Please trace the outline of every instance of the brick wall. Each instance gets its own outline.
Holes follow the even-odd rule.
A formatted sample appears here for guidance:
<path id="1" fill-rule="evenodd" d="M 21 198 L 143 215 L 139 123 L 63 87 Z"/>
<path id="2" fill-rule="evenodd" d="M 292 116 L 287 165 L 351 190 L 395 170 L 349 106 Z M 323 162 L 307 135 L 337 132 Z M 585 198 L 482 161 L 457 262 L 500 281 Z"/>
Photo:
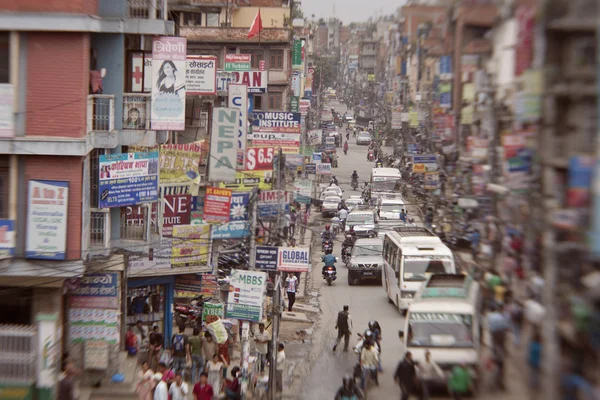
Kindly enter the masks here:
<path id="1" fill-rule="evenodd" d="M 81 224 L 82 178 L 83 158 L 79 157 L 28 156 L 25 159 L 25 186 L 29 180 L 34 179 L 65 181 L 69 181 L 69 188 L 67 230 L 67 259 L 74 260 L 81 258 Z M 25 241 L 25 235 L 22 235 L 19 239 Z M 27 208 L 27 203 L 23 206 Z M 28 193 L 25 194 L 27 199 Z M 27 185 L 25 190 L 27 193 Z"/>
<path id="2" fill-rule="evenodd" d="M 69 13 L 92 14 L 97 14 L 97 0 L 15 0 L 0 0 L 0 10 L 18 12 L 58 12 Z"/>
<path id="3" fill-rule="evenodd" d="M 33 135 L 67 137 L 81 137 L 85 136 L 86 124 L 85 116 L 87 97 L 89 90 L 89 55 L 90 47 L 88 34 L 70 33 L 44 33 L 28 33 L 27 91 L 26 106 L 27 113 L 26 120 L 26 135 Z"/>

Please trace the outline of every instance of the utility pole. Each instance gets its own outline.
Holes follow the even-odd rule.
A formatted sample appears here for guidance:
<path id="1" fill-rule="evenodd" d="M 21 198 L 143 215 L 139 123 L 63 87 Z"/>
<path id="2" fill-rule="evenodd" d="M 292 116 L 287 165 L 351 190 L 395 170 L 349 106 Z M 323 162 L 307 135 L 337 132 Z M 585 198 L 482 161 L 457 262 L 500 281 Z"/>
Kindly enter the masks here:
<path id="1" fill-rule="evenodd" d="M 241 353 L 242 368 L 241 399 L 244 400 L 247 398 L 249 375 L 249 367 L 250 345 L 249 341 L 250 329 L 250 321 L 242 321 L 242 355 Z M 259 190 L 258 188 L 254 188 L 251 198 L 250 207 L 250 215 L 251 219 L 250 230 L 250 251 L 249 255 L 250 261 L 248 270 L 252 271 L 255 270 L 256 254 L 256 245 L 257 215 L 257 210 Z"/>

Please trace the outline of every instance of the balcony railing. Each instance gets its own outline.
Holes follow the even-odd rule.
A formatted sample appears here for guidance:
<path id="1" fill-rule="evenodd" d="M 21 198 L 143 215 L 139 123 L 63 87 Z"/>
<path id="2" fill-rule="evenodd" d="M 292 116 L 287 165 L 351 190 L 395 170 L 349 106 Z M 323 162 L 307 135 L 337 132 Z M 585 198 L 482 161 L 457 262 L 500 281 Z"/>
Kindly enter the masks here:
<path id="1" fill-rule="evenodd" d="M 248 36 L 248 28 L 197 27 L 185 26 L 180 27 L 180 36 L 185 37 L 189 40 L 203 40 L 215 42 L 254 42 L 259 43 L 259 39 L 258 35 L 249 41 Z M 260 43 L 278 43 L 289 42 L 290 38 L 290 30 L 283 28 L 264 28 L 260 33 Z"/>
<path id="2" fill-rule="evenodd" d="M 93 94 L 88 96 L 87 107 L 87 133 L 96 132 L 114 132 L 114 95 L 101 95 Z"/>
<path id="3" fill-rule="evenodd" d="M 151 101 L 151 95 L 142 93 L 136 94 L 129 93 L 123 95 L 123 130 L 150 130 Z"/>
<path id="4" fill-rule="evenodd" d="M 90 226 L 90 243 L 91 247 L 102 248 L 107 247 L 109 243 L 110 237 L 110 214 L 108 209 L 97 209 L 91 211 Z"/>
<path id="5" fill-rule="evenodd" d="M 163 4 L 163 0 L 128 0 L 127 3 L 128 3 L 129 17 L 136 19 L 162 19 Z"/>
<path id="6" fill-rule="evenodd" d="M 23 384 L 30 384 L 34 382 L 36 378 L 36 369 L 37 365 L 36 354 L 36 342 L 37 330 L 35 326 L 29 325 L 0 325 L 0 381 Z"/>

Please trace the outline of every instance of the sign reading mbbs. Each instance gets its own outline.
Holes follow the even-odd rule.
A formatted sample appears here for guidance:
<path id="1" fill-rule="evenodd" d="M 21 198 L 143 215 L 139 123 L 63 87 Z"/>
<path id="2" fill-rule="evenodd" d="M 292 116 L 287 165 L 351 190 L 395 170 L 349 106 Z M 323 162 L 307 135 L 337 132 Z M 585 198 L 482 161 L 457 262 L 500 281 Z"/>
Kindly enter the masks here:
<path id="1" fill-rule="evenodd" d="M 239 110 L 239 120 L 236 137 L 237 141 L 237 164 L 236 166 L 238 170 L 244 170 L 244 160 L 247 138 L 248 103 L 247 86 L 242 84 L 230 84 L 228 90 L 229 108 L 235 109 Z"/>
<path id="2" fill-rule="evenodd" d="M 66 255 L 67 217 L 69 186 L 69 182 L 59 181 L 29 180 L 28 192 L 26 249 L 25 258 L 57 260 L 64 260 Z"/>
<path id="3" fill-rule="evenodd" d="M 216 94 L 216 86 L 217 58 L 213 56 L 208 56 L 188 55 L 187 58 L 186 81 L 186 93 L 192 95 L 212 95 Z"/>
<path id="4" fill-rule="evenodd" d="M 274 151 L 274 147 L 261 147 L 259 148 L 248 148 L 246 152 L 246 170 L 273 170 Z"/>
<path id="5" fill-rule="evenodd" d="M 296 248 L 280 247 L 278 257 L 277 270 L 287 272 L 308 272 L 310 260 L 310 250 L 307 248 Z"/>
<path id="6" fill-rule="evenodd" d="M 259 322 L 262 320 L 263 306 L 263 301 L 266 285 L 267 277 L 266 272 L 248 271 L 233 269 L 231 275 L 227 305 L 226 317 L 236 319 L 255 322 Z"/>
<path id="7" fill-rule="evenodd" d="M 230 108 L 213 108 L 213 115 L 209 166 L 208 180 L 214 182 L 234 182 L 236 178 L 237 152 L 237 137 L 236 133 L 239 122 L 239 110 Z"/>
<path id="8" fill-rule="evenodd" d="M 99 161 L 99 208 L 120 207 L 158 201 L 159 151 L 151 152 L 129 153 L 109 155 L 101 155 Z"/>

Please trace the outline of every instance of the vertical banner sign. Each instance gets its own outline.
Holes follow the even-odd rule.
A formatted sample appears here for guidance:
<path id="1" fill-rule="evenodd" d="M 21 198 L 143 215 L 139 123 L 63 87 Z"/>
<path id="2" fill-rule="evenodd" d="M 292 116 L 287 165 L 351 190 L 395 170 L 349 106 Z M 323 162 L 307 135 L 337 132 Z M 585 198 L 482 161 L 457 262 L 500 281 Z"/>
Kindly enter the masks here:
<path id="1" fill-rule="evenodd" d="M 151 130 L 171 130 L 180 131 L 185 129 L 185 108 L 186 54 L 186 39 L 181 37 L 153 37 L 152 64 L 153 75 L 152 84 Z"/>
<path id="2" fill-rule="evenodd" d="M 213 108 L 213 114 L 209 166 L 208 180 L 214 182 L 234 182 L 236 178 L 237 148 L 237 137 L 236 133 L 239 122 L 239 110 L 230 108 Z"/>
<path id="3" fill-rule="evenodd" d="M 294 40 L 292 50 L 292 69 L 297 70 L 301 69 L 302 65 L 302 41 L 300 40 Z"/>
<path id="4" fill-rule="evenodd" d="M 230 215 L 231 194 L 232 194 L 231 190 L 211 187 L 207 187 L 206 192 L 204 208 L 203 221 L 220 223 L 229 221 Z"/>
<path id="5" fill-rule="evenodd" d="M 225 54 L 224 61 L 224 71 L 250 71 L 251 65 L 251 54 Z"/>
<path id="6" fill-rule="evenodd" d="M 248 271 L 233 269 L 231 275 L 227 305 L 226 317 L 253 322 L 262 322 L 263 302 L 266 286 L 267 277 L 266 272 Z"/>
<path id="7" fill-rule="evenodd" d="M 292 96 L 290 99 L 290 111 L 294 113 L 297 113 L 301 111 L 299 109 L 300 105 L 299 103 L 300 101 L 298 96 Z M 307 115 L 305 114 L 300 114 L 303 115 Z"/>
<path id="8" fill-rule="evenodd" d="M 214 56 L 188 55 L 186 58 L 186 93 L 189 95 L 216 95 L 216 89 L 217 58 Z"/>
<path id="9" fill-rule="evenodd" d="M 247 140 L 248 110 L 248 100 L 247 85 L 241 84 L 230 84 L 228 90 L 229 108 L 239 110 L 239 120 L 236 137 L 237 141 L 237 156 L 236 167 L 239 171 L 244 169 L 244 159 Z"/>
<path id="10" fill-rule="evenodd" d="M 26 258 L 57 260 L 64 260 L 66 256 L 67 218 L 69 182 L 61 181 L 30 180 L 28 187 L 27 223 L 26 246 Z"/>
<path id="11" fill-rule="evenodd" d="M 301 88 L 301 77 L 299 72 L 295 70 L 292 74 L 291 88 L 295 97 L 299 97 L 300 96 Z M 291 111 L 294 112 L 298 112 L 296 111 Z"/>

